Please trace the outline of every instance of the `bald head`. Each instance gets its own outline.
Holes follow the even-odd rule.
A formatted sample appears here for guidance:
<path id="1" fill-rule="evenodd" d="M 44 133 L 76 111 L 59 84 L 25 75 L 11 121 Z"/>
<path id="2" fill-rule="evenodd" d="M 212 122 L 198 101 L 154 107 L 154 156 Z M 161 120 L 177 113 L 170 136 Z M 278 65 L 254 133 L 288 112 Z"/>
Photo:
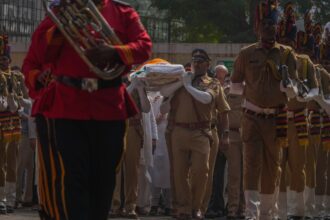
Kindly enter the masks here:
<path id="1" fill-rule="evenodd" d="M 224 85 L 225 83 L 225 78 L 228 74 L 228 68 L 227 70 L 226 66 L 222 65 L 217 65 L 215 68 L 215 70 L 216 78 L 220 81 L 221 85 Z"/>

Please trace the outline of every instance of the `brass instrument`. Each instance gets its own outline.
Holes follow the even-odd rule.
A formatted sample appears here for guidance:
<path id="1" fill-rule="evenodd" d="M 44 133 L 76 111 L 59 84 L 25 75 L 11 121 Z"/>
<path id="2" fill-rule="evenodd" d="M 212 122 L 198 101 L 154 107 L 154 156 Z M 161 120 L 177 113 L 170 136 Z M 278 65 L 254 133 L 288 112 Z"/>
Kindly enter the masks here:
<path id="1" fill-rule="evenodd" d="M 93 64 L 85 55 L 85 50 L 97 47 L 100 42 L 110 45 L 122 45 L 122 43 L 113 30 L 101 14 L 92 0 L 60 0 L 66 2 L 62 5 L 58 6 L 56 12 L 49 8 L 48 4 L 48 0 L 41 0 L 48 16 L 50 17 L 67 40 L 90 69 L 93 72 L 99 77 L 106 80 L 111 80 L 121 75 L 125 69 L 125 66 L 121 64 L 117 64 L 113 66 L 109 65 L 102 69 Z M 95 34 L 99 36 L 99 40 L 95 38 Z"/>

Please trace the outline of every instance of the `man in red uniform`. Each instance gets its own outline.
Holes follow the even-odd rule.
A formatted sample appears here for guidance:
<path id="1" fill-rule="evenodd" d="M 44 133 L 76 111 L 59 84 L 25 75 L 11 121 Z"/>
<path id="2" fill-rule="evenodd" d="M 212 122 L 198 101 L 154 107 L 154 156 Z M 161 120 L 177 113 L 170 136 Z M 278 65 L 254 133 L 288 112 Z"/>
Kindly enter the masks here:
<path id="1" fill-rule="evenodd" d="M 43 125 L 47 130 L 49 143 L 47 147 L 42 146 L 42 150 L 48 151 L 50 155 L 41 161 L 41 174 L 45 174 L 40 181 L 41 189 L 41 213 L 42 219 L 79 220 L 106 220 L 111 203 L 115 180 L 115 172 L 123 153 L 123 141 L 126 128 L 125 120 L 137 112 L 135 106 L 127 93 L 120 76 L 112 80 L 104 80 L 97 77 L 87 66 L 57 28 L 50 18 L 46 17 L 39 26 L 33 36 L 31 45 L 23 66 L 26 82 L 31 94 L 43 87 L 45 75 L 42 70 L 46 64 L 51 64 L 55 80 L 43 90 L 38 102 L 38 110 L 46 119 Z M 101 13 L 124 44 L 120 46 L 101 45 L 86 52 L 91 61 L 97 65 L 120 63 L 126 66 L 127 71 L 134 64 L 142 63 L 149 58 L 151 51 L 151 41 L 142 24 L 136 11 L 124 3 L 113 0 L 104 0 L 102 1 L 95 1 Z M 98 85 L 94 91 L 84 89 L 83 82 L 91 80 Z M 51 175 L 47 174 L 50 169 Z"/>

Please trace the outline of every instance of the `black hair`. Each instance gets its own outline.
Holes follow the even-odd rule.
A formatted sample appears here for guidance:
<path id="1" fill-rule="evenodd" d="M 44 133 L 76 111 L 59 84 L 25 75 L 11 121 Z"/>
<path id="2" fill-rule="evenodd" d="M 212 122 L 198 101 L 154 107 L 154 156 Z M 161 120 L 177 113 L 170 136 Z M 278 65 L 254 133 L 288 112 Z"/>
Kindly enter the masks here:
<path id="1" fill-rule="evenodd" d="M 192 51 L 192 55 L 193 57 L 195 53 L 200 53 L 204 55 L 208 60 L 211 60 L 207 53 L 204 49 L 198 48 L 197 48 Z"/>

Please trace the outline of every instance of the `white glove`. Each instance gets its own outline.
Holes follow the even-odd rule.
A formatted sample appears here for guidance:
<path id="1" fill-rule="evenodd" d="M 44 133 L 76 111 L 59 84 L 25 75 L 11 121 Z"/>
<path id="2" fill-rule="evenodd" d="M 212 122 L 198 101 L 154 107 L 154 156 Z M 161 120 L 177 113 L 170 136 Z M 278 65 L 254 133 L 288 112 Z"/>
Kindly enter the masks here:
<path id="1" fill-rule="evenodd" d="M 282 80 L 280 83 L 280 91 L 285 92 L 283 93 L 287 93 L 286 94 L 289 99 L 291 99 L 295 98 L 298 94 L 298 90 L 296 86 L 294 86 L 294 82 L 291 80 L 290 79 L 290 84 L 285 88 L 283 85 Z"/>
<path id="2" fill-rule="evenodd" d="M 185 87 L 190 86 L 192 85 L 193 75 L 194 74 L 190 72 L 186 72 L 182 74 L 182 80 L 183 84 Z"/>

